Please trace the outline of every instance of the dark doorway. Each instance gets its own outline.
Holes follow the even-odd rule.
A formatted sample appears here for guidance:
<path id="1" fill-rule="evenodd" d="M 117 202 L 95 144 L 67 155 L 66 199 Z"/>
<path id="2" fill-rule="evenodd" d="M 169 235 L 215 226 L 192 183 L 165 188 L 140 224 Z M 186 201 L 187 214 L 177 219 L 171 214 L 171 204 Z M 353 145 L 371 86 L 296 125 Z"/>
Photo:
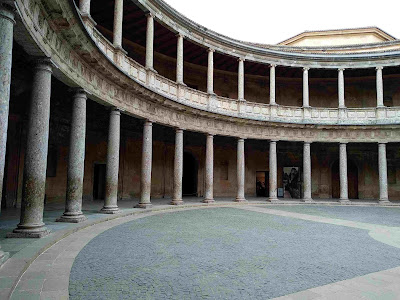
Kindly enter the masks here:
<path id="1" fill-rule="evenodd" d="M 256 196 L 259 197 L 268 197 L 269 195 L 269 172 L 265 171 L 257 171 L 256 174 Z"/>
<path id="2" fill-rule="evenodd" d="M 358 170 L 356 165 L 352 161 L 348 161 L 347 170 L 348 168 L 348 195 L 349 199 L 358 199 Z M 332 198 L 340 198 L 340 190 L 339 167 L 339 161 L 337 160 L 332 166 Z"/>
<path id="3" fill-rule="evenodd" d="M 184 152 L 183 161 L 183 196 L 197 196 L 197 187 L 198 175 L 197 177 L 198 171 L 198 165 L 196 160 L 191 153 L 188 152 Z"/>
<path id="4" fill-rule="evenodd" d="M 93 193 L 93 199 L 96 200 L 104 200 L 105 198 L 105 194 L 106 174 L 106 164 L 95 164 L 94 167 L 94 172 Z"/>

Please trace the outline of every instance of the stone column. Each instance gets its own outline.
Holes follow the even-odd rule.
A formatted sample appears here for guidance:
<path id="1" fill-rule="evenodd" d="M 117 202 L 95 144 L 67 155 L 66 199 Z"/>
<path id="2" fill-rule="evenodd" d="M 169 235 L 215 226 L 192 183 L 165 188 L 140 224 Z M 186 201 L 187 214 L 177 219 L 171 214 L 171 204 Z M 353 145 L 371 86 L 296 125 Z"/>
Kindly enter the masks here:
<path id="1" fill-rule="evenodd" d="M 36 62 L 34 70 L 29 117 L 28 132 L 24 165 L 23 188 L 22 197 L 20 222 L 17 227 L 8 237 L 39 238 L 49 233 L 43 222 L 44 199 L 45 195 L 46 175 L 48 147 L 50 108 L 51 80 L 52 70 L 51 61 L 48 59 L 41 59 Z"/>
<path id="2" fill-rule="evenodd" d="M 8 122 L 9 105 L 12 58 L 13 34 L 13 28 L 15 23 L 13 10 L 7 6 L 0 4 L 0 74 L 2 74 L 2 80 L 0 80 L 0 212 L 1 210 L 1 204 L 3 184 L 4 175 L 5 159 L 6 146 Z M 2 251 L 0 245 L 0 267 L 8 258 L 10 253 Z"/>
<path id="3" fill-rule="evenodd" d="M 177 36 L 177 55 L 176 74 L 176 82 L 183 85 L 184 84 L 183 75 L 184 70 L 183 53 L 183 35 L 179 33 Z"/>
<path id="4" fill-rule="evenodd" d="M 84 15 L 89 16 L 90 14 L 90 6 L 91 0 L 80 0 L 79 3 L 79 8 L 82 15 Z"/>
<path id="5" fill-rule="evenodd" d="M 340 186 L 340 202 L 349 202 L 348 195 L 348 184 L 347 163 L 347 143 L 340 143 L 339 150 L 339 166 Z"/>
<path id="6" fill-rule="evenodd" d="M 174 166 L 173 197 L 171 203 L 173 205 L 179 205 L 183 204 L 182 197 L 182 188 L 183 166 L 183 130 L 181 129 L 176 129 L 175 142 L 175 149 Z"/>
<path id="7" fill-rule="evenodd" d="M 344 69 L 342 68 L 338 70 L 338 94 L 339 108 L 344 108 L 346 107 L 345 104 L 344 80 Z"/>
<path id="8" fill-rule="evenodd" d="M 278 201 L 277 194 L 277 142 L 276 140 L 272 140 L 270 141 L 269 160 L 269 200 L 270 202 L 274 202 Z"/>
<path id="9" fill-rule="evenodd" d="M 154 34 L 154 20 L 153 15 L 149 13 L 148 15 L 147 13 L 147 19 L 146 40 L 146 59 L 145 64 L 146 69 L 154 71 L 153 62 L 153 54 Z"/>
<path id="10" fill-rule="evenodd" d="M 383 78 L 382 73 L 383 67 L 377 67 L 376 70 L 376 81 L 377 99 L 377 107 L 383 107 L 384 105 L 384 101 L 383 96 L 384 98 L 383 87 Z"/>
<path id="11" fill-rule="evenodd" d="M 203 201 L 205 203 L 212 203 L 214 202 L 213 193 L 213 169 L 214 165 L 213 148 L 213 137 L 212 133 L 207 135 L 206 146 L 206 151 L 205 180 L 205 197 Z"/>
<path id="12" fill-rule="evenodd" d="M 0 79 L 0 150 L 0 212 L 1 210 L 1 204 L 3 185 L 5 162 L 7 136 L 10 92 L 12 58 L 13 38 L 13 28 L 15 23 L 14 16 L 14 11 L 6 5 L 0 3 Z"/>
<path id="13" fill-rule="evenodd" d="M 311 164 L 311 152 L 310 150 L 311 146 L 309 142 L 304 142 L 303 149 L 303 170 L 304 186 L 303 201 L 306 202 L 313 202 L 312 198 L 311 189 L 312 185 Z"/>
<path id="14" fill-rule="evenodd" d="M 245 196 L 245 155 L 244 144 L 244 140 L 245 139 L 241 138 L 237 140 L 237 196 L 235 200 L 237 202 L 244 202 L 246 201 Z"/>
<path id="15" fill-rule="evenodd" d="M 210 48 L 208 50 L 208 62 L 207 81 L 207 93 L 210 94 L 214 94 L 213 85 L 213 72 L 214 68 L 213 59 L 213 54 L 215 50 Z"/>
<path id="16" fill-rule="evenodd" d="M 117 204 L 118 198 L 118 181 L 119 165 L 120 143 L 120 116 L 121 114 L 119 110 L 115 108 L 113 108 L 110 113 L 109 129 L 108 140 L 107 157 L 106 170 L 106 191 L 104 205 L 100 212 L 108 214 L 114 214 L 120 212 Z"/>
<path id="17" fill-rule="evenodd" d="M 122 33 L 123 13 L 123 0 L 115 0 L 114 13 L 114 20 L 113 45 L 117 48 L 122 48 Z"/>
<path id="18" fill-rule="evenodd" d="M 244 58 L 239 58 L 238 61 L 239 62 L 238 69 L 238 99 L 239 101 L 243 101 L 245 100 L 244 97 Z"/>
<path id="19" fill-rule="evenodd" d="M 305 67 L 304 69 L 303 67 L 303 107 L 309 107 L 309 78 L 308 74 L 309 68 Z"/>
<path id="20" fill-rule="evenodd" d="M 270 105 L 276 105 L 275 85 L 275 71 L 276 65 L 271 64 L 270 67 Z"/>
<path id="21" fill-rule="evenodd" d="M 152 122 L 146 120 L 143 130 L 143 137 L 142 154 L 141 177 L 141 197 L 139 203 L 135 206 L 138 208 L 150 208 L 152 205 L 150 201 L 151 191 L 151 182 L 152 160 Z"/>
<path id="22" fill-rule="evenodd" d="M 78 223 L 86 220 L 86 218 L 81 211 L 82 207 L 82 195 L 84 171 L 85 149 L 86 116 L 86 104 L 87 96 L 84 90 L 79 88 L 75 90 L 73 105 L 71 129 L 70 134 L 70 145 L 68 162 L 67 185 L 65 212 L 57 221 L 62 222 Z"/>
<path id="23" fill-rule="evenodd" d="M 380 143 L 378 144 L 379 166 L 379 189 L 380 187 L 379 203 L 383 204 L 390 203 L 388 199 L 388 190 L 387 173 L 387 169 L 386 148 L 386 143 Z"/>

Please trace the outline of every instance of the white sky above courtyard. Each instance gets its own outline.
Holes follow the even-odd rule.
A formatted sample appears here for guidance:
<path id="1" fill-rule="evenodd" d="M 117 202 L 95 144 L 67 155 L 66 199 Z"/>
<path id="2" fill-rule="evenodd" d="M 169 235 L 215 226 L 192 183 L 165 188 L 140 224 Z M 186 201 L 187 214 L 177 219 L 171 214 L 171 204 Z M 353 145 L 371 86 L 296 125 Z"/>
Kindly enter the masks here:
<path id="1" fill-rule="evenodd" d="M 333 0 L 329 1 L 319 0 L 271 0 L 163 0 L 179 12 L 197 23 L 217 32 L 239 40 L 269 44 L 276 44 L 306 30 L 317 30 L 351 28 L 376 26 L 400 40 L 400 20 L 399 16 L 400 2 L 387 0 L 376 1 L 344 0 Z"/>

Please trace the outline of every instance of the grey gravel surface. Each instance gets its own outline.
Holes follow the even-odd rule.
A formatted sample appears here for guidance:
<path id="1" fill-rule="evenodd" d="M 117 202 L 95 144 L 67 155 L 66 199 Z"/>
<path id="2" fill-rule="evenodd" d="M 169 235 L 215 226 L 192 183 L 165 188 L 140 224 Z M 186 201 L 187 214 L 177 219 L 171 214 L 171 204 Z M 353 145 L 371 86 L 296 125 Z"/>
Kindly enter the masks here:
<path id="1" fill-rule="evenodd" d="M 278 206 L 270 207 L 272 209 L 282 210 L 292 212 L 313 215 L 324 217 L 334 218 L 367 223 L 396 227 L 400 226 L 400 208 L 398 207 L 357 206 L 343 206 L 311 205 L 307 206 L 301 205 L 282 205 Z M 264 208 L 269 208 L 265 206 L 261 206 Z"/>
<path id="2" fill-rule="evenodd" d="M 113 228 L 99 235 L 86 245 L 76 258 L 71 271 L 69 289 L 70 299 L 267 299 L 350 278 L 399 266 L 400 262 L 400 249 L 386 245 L 370 238 L 366 230 L 300 220 L 231 208 L 215 208 L 171 213 L 142 218 Z"/>

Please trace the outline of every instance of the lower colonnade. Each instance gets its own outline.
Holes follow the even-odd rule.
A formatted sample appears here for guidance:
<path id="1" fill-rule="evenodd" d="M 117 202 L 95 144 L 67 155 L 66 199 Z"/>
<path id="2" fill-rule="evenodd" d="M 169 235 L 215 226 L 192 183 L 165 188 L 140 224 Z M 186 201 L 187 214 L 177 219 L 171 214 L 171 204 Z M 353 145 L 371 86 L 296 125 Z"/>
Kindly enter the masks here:
<path id="1" fill-rule="evenodd" d="M 51 60 L 41 59 L 36 62 L 34 69 L 34 78 L 32 87 L 31 106 L 27 136 L 28 140 L 25 159 L 20 223 L 8 237 L 41 237 L 49 233 L 43 222 L 47 157 L 49 133 L 50 105 L 50 98 L 52 67 Z M 83 88 L 73 88 L 72 117 L 70 135 L 65 212 L 57 221 L 78 223 L 87 220 L 81 210 L 82 206 L 85 151 L 86 125 L 86 109 L 87 95 Z M 110 108 L 109 115 L 105 191 L 104 207 L 99 212 L 109 214 L 118 213 L 118 177 L 120 158 L 121 112 L 118 108 Z M 152 206 L 151 201 L 152 172 L 153 126 L 152 120 L 144 120 L 143 127 L 140 185 L 140 196 L 137 208 L 148 208 Z M 185 130 L 181 128 L 176 128 L 175 133 L 172 205 L 183 205 L 182 194 L 184 140 Z M 204 188 L 204 203 L 214 203 L 214 134 L 206 134 Z M 277 150 L 279 143 L 285 141 L 275 140 L 263 141 L 260 135 L 261 143 L 269 143 L 269 196 L 265 201 L 274 202 L 279 202 L 278 193 L 278 157 Z M 311 149 L 312 141 L 303 141 L 303 185 L 301 199 L 305 202 L 313 202 L 312 195 L 312 153 Z M 235 201 L 240 202 L 246 201 L 245 190 L 246 157 L 245 144 L 245 138 L 237 138 L 237 188 Z M 379 185 L 379 203 L 385 204 L 389 203 L 388 192 L 386 148 L 386 143 L 378 143 Z M 340 142 L 337 157 L 339 158 L 340 202 L 349 203 L 348 186 L 347 142 Z"/>

